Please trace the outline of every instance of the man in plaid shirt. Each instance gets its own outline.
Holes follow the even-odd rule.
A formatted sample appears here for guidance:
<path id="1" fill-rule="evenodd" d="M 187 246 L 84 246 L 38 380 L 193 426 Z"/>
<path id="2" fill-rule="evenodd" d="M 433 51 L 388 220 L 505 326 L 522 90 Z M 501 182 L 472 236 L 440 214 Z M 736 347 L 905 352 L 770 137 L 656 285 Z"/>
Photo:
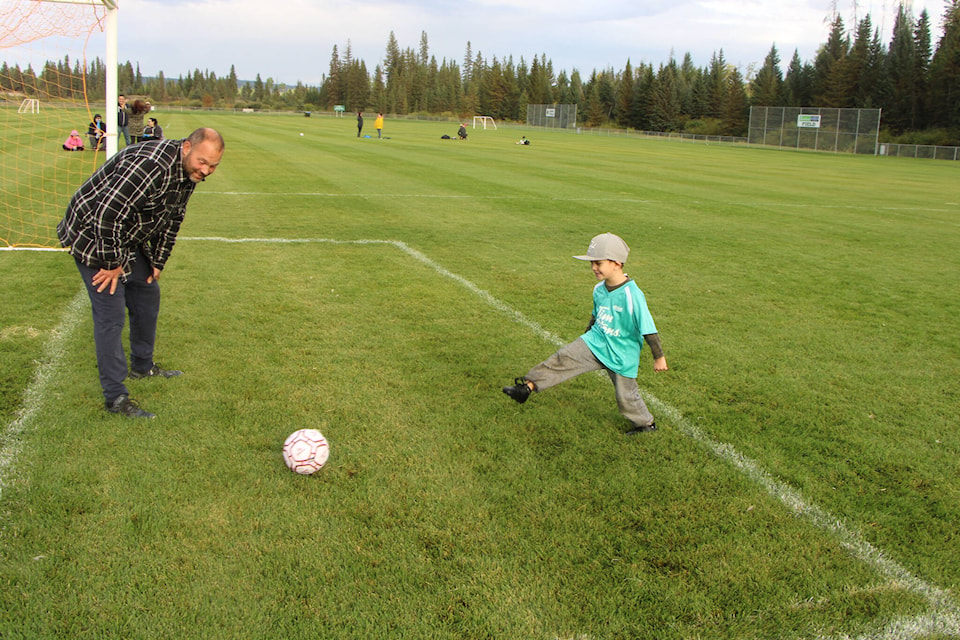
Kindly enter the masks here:
<path id="1" fill-rule="evenodd" d="M 75 259 L 91 300 L 98 368 L 107 411 L 131 417 L 154 418 L 131 399 L 124 383 L 125 378 L 174 377 L 183 372 L 163 369 L 152 360 L 160 302 L 159 277 L 172 250 L 184 216 L 187 203 L 196 185 L 214 172 L 220 163 L 224 150 L 224 140 L 215 129 L 199 128 L 184 140 L 155 140 L 128 146 L 105 162 L 75 193 L 57 230 L 59 239 Z M 131 361 L 128 369 L 122 341 L 122 334 L 127 313 L 130 318 L 130 341 Z"/>

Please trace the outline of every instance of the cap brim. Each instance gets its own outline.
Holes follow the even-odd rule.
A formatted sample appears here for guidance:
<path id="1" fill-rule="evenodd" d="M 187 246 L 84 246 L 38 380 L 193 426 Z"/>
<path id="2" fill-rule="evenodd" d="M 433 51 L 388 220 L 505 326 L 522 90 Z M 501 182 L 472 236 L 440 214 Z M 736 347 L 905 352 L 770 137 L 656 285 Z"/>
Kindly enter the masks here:
<path id="1" fill-rule="evenodd" d="M 582 255 L 584 256 L 573 256 L 574 259 L 582 260 L 587 261 L 594 261 L 602 259 L 600 258 L 593 257 L 586 255 Z"/>

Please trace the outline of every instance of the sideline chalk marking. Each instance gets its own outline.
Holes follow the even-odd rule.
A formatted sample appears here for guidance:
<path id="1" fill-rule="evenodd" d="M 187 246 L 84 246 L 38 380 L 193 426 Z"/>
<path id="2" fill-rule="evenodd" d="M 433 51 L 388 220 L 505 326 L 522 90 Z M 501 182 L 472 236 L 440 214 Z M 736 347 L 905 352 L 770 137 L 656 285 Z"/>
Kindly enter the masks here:
<path id="1" fill-rule="evenodd" d="M 7 474 L 20 452 L 19 434 L 29 427 L 35 416 L 49 395 L 49 389 L 56 378 L 63 361 L 64 346 L 68 338 L 83 317 L 87 295 L 85 290 L 81 289 L 70 302 L 58 326 L 52 330 L 51 336 L 46 343 L 33 381 L 25 390 L 22 404 L 13 421 L 5 427 L 0 437 L 0 498 L 6 484 Z"/>

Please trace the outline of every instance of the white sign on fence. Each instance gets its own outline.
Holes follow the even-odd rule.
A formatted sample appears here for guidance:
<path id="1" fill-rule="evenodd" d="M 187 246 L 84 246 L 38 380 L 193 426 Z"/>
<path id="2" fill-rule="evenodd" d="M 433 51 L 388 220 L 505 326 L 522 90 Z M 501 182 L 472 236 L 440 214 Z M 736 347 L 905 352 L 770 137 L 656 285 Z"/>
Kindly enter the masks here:
<path id="1" fill-rule="evenodd" d="M 813 114 L 802 114 L 797 116 L 797 128 L 820 128 L 821 115 Z"/>

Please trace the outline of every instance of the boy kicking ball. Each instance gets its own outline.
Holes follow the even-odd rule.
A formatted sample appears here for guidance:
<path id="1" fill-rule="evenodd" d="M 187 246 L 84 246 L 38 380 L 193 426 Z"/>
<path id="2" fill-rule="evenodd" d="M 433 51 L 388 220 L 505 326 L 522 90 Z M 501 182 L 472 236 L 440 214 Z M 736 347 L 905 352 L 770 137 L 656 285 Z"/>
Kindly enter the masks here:
<path id="1" fill-rule="evenodd" d="M 626 433 L 630 435 L 657 430 L 654 418 L 648 410 L 639 392 L 637 381 L 642 337 L 649 347 L 654 359 L 654 370 L 659 372 L 669 370 L 656 328 L 642 292 L 623 270 L 630 249 L 620 237 L 611 233 L 605 233 L 592 238 L 586 255 L 574 257 L 591 263 L 592 269 L 599 282 L 593 289 L 593 312 L 586 333 L 531 369 L 524 377 L 516 378 L 514 386 L 503 387 L 503 392 L 519 403 L 525 402 L 533 391 L 539 392 L 586 372 L 605 369 L 614 385 L 619 411 L 632 424 Z"/>

